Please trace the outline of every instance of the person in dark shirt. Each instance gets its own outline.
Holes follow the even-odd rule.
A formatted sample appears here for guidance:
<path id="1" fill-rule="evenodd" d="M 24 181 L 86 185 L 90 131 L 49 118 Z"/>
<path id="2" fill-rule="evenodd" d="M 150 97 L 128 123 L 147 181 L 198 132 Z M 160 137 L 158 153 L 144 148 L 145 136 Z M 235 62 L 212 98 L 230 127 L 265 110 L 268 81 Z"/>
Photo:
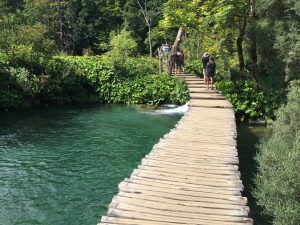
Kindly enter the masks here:
<path id="1" fill-rule="evenodd" d="M 211 88 L 213 91 L 213 76 L 215 75 L 216 65 L 216 64 L 213 57 L 211 57 L 210 56 L 209 61 L 206 66 L 207 78 L 207 89 L 209 89 L 209 83 L 211 83 Z"/>
<path id="2" fill-rule="evenodd" d="M 207 73 L 206 68 L 207 64 L 209 61 L 209 54 L 206 52 L 205 52 L 202 59 L 203 67 L 203 73 L 204 83 L 207 84 Z"/>

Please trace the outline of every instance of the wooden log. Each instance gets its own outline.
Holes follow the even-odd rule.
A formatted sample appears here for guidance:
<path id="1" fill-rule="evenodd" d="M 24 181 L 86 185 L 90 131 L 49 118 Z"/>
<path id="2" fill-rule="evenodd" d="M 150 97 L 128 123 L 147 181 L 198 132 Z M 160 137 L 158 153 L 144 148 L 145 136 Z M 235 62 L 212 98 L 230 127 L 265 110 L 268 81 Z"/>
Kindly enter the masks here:
<path id="1" fill-rule="evenodd" d="M 215 169 L 216 168 L 205 165 L 201 165 L 199 166 L 197 165 L 193 166 L 193 165 L 171 163 L 165 162 L 167 163 L 161 163 L 161 161 L 159 161 L 143 159 L 143 161 L 142 166 L 157 167 L 161 168 L 176 169 L 184 171 L 184 170 L 193 172 L 197 172 L 203 174 L 207 174 L 208 176 L 214 174 L 218 173 L 219 175 L 234 176 L 239 176 L 240 178 L 240 172 L 237 170 L 227 170 L 223 168 L 219 168 Z"/>
<path id="2" fill-rule="evenodd" d="M 234 174 L 238 173 L 238 167 L 235 165 L 224 165 L 219 167 L 215 167 L 210 165 L 205 165 L 197 163 L 198 164 L 184 163 L 176 161 L 168 161 L 160 160 L 159 158 L 155 159 L 148 159 L 144 158 L 142 161 L 143 164 L 148 165 L 165 165 L 170 167 L 183 168 L 205 172 L 205 171 L 208 173 L 213 172 L 213 173 L 217 172 L 220 174 Z"/>
<path id="3" fill-rule="evenodd" d="M 135 212 L 147 212 L 153 215 L 165 215 L 173 212 L 174 216 L 179 215 L 177 216 L 188 218 L 194 218 L 203 219 L 205 218 L 213 220 L 227 221 L 231 220 L 232 221 L 241 221 L 241 217 L 248 217 L 248 210 L 243 208 L 233 209 L 225 209 L 205 207 L 200 206 L 196 207 L 184 205 L 173 203 L 172 204 L 168 203 L 153 201 L 145 199 L 129 198 L 125 196 L 115 196 L 112 201 L 109 207 L 112 209 L 129 210 Z"/>
<path id="4" fill-rule="evenodd" d="M 243 209 L 249 212 L 249 206 L 239 205 L 226 204 L 226 202 L 221 202 L 213 203 L 208 201 L 206 202 L 200 201 L 196 201 L 200 199 L 185 201 L 174 199 L 167 198 L 163 195 L 159 196 L 152 196 L 136 193 L 119 192 L 118 195 L 132 199 L 138 199 L 141 201 L 145 200 L 150 201 L 166 203 L 173 204 L 179 204 L 184 206 L 199 207 L 204 207 L 214 209 L 214 208 L 231 210 L 232 209 Z"/>
<path id="5" fill-rule="evenodd" d="M 187 174 L 178 174 L 170 171 L 169 173 L 152 170 L 149 170 L 135 169 L 132 174 L 136 176 L 141 176 L 139 177 L 148 176 L 156 176 L 161 178 L 164 177 L 172 178 L 180 180 L 184 180 L 194 182 L 199 182 L 207 184 L 209 184 L 212 186 L 217 185 L 215 186 L 226 187 L 241 187 L 243 183 L 239 180 L 222 179 L 218 177 L 219 178 L 210 176 L 212 177 L 208 178 L 199 176 L 195 177 L 190 176 Z"/>
<path id="6" fill-rule="evenodd" d="M 158 211 L 153 210 L 151 214 L 146 212 L 143 212 L 143 208 L 139 208 L 141 212 L 132 212 L 132 210 L 124 210 L 124 205 L 120 205 L 120 209 L 110 209 L 109 214 L 110 218 L 118 218 L 124 220 L 125 218 L 130 219 L 136 219 L 144 221 L 163 222 L 182 224 L 197 224 L 197 225 L 201 224 L 212 225 L 210 224 L 219 225 L 228 225 L 243 224 L 243 225 L 247 224 L 251 224 L 251 220 L 248 219 L 243 217 L 241 218 L 237 218 L 226 216 L 222 217 L 223 221 L 218 220 L 216 219 L 220 219 L 220 217 L 211 218 L 208 216 L 201 219 L 199 217 L 194 219 L 195 218 L 188 218 L 184 217 L 176 216 L 177 212 L 176 211 L 174 212 L 170 211 L 166 215 L 162 215 L 162 213 Z M 140 224 L 144 224 L 145 223 L 140 221 L 139 225 Z M 132 207 L 128 206 L 130 209 L 134 207 Z M 101 220 L 104 222 L 109 222 L 107 221 Z M 154 214 L 155 212 L 159 214 Z M 133 223 L 128 223 L 131 224 Z"/>
<path id="7" fill-rule="evenodd" d="M 247 203 L 247 199 L 246 199 L 242 197 L 239 199 L 232 199 L 216 198 L 213 196 L 202 194 L 204 195 L 191 196 L 187 194 L 181 193 L 175 193 L 166 189 L 162 191 L 157 191 L 156 189 L 152 190 L 151 188 L 144 188 L 134 189 L 122 186 L 119 186 L 119 192 L 132 193 L 136 194 L 140 194 L 144 196 L 162 197 L 164 198 L 176 200 L 184 202 L 188 201 L 199 202 L 209 203 L 224 204 L 241 206 L 245 206 Z"/>

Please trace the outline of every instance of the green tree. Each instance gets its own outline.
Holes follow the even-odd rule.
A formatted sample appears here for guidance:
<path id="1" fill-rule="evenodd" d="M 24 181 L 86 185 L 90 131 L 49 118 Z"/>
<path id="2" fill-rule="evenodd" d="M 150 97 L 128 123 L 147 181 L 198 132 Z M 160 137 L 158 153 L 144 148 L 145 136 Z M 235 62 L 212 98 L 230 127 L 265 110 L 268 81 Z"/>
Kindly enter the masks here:
<path id="1" fill-rule="evenodd" d="M 260 143 L 260 153 L 257 158 L 259 169 L 256 179 L 256 188 L 254 194 L 257 199 L 259 204 L 265 208 L 266 213 L 274 217 L 274 225 L 296 225 L 300 224 L 300 200 L 299 196 L 300 186 L 300 177 L 299 173 L 300 169 L 300 162 L 299 164 L 300 155 L 300 82 L 298 81 L 292 84 L 288 97 L 287 104 L 281 107 L 277 113 L 277 119 L 269 127 L 269 136 Z"/>
<path id="2" fill-rule="evenodd" d="M 16 0 L 12 1 L 6 0 L 1 0 L 0 2 L 0 24 L 2 24 L 1 22 L 4 22 L 5 26 L 5 28 L 9 31 L 11 28 L 11 14 L 16 12 L 19 9 L 23 7 L 23 1 L 21 0 Z"/>
<path id="3" fill-rule="evenodd" d="M 182 39 L 182 37 L 186 30 L 190 26 L 195 26 L 199 20 L 199 7 L 201 6 L 201 2 L 197 0 L 179 1 L 181 0 L 168 0 L 164 5 L 164 18 L 160 22 L 160 27 L 167 29 L 174 28 L 178 29 L 176 37 L 173 45 L 172 46 L 171 55 L 170 59 L 168 63 L 168 73 L 171 75 L 173 67 L 175 66 L 176 56 L 177 50 Z"/>
<path id="4" fill-rule="evenodd" d="M 47 55 L 51 55 L 56 52 L 55 51 L 55 42 L 48 37 L 47 38 L 48 31 L 46 27 L 46 26 L 41 23 L 38 23 L 32 26 L 26 25 L 19 28 L 17 32 L 17 43 L 23 45 L 32 46 L 33 51 L 39 52 L 43 53 Z"/>
<path id="5" fill-rule="evenodd" d="M 132 37 L 129 31 L 127 31 L 123 29 L 119 34 L 115 35 L 112 36 L 110 42 L 111 50 L 107 52 L 106 56 L 107 55 L 110 61 L 114 67 L 117 71 L 123 71 L 125 63 L 128 57 L 133 56 L 136 54 L 137 48 L 137 44 Z"/>
<path id="6" fill-rule="evenodd" d="M 258 45 L 261 39 L 266 45 L 262 44 L 258 46 L 259 50 L 259 58 L 258 62 L 262 73 L 272 77 L 277 77 L 277 79 L 283 79 L 283 75 L 285 80 L 286 81 L 300 77 L 300 70 L 299 66 L 300 60 L 300 52 L 299 48 L 300 44 L 300 8 L 299 1 L 295 0 L 274 0 L 270 1 L 264 0 L 257 0 L 256 4 L 257 8 L 258 20 L 256 37 L 259 41 L 257 41 Z"/>
<path id="7" fill-rule="evenodd" d="M 163 4 L 167 0 L 155 0 L 151 1 L 139 0 L 128 0 L 126 4 L 124 9 L 125 23 L 126 28 L 131 31 L 133 36 L 138 43 L 140 52 L 143 52 L 146 45 L 148 45 L 148 49 L 149 56 L 153 54 L 152 52 L 154 48 L 155 44 L 153 44 L 153 29 L 158 26 L 158 22 L 162 19 L 163 13 Z"/>

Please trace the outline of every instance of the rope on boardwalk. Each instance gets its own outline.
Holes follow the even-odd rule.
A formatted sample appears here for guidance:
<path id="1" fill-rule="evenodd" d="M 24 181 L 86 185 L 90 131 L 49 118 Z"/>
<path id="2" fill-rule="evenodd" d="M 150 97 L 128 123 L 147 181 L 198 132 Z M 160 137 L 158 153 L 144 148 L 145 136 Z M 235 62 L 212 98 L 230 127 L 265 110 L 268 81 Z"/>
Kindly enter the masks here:
<path id="1" fill-rule="evenodd" d="M 107 215 L 102 217 L 99 225 L 121 224 L 128 225 L 172 225 L 176 224 L 207 225 L 250 225 L 254 222 L 248 217 L 249 209 L 247 205 L 247 199 L 240 195 L 243 188 L 238 169 L 238 159 L 236 145 L 236 129 L 235 118 L 232 106 L 217 90 L 206 90 L 202 79 L 184 74 L 180 76 L 187 82 L 191 98 L 188 111 L 173 129 L 160 140 L 143 160 L 140 166 L 132 172 L 131 176 L 119 184 L 119 193 L 112 199 Z"/>

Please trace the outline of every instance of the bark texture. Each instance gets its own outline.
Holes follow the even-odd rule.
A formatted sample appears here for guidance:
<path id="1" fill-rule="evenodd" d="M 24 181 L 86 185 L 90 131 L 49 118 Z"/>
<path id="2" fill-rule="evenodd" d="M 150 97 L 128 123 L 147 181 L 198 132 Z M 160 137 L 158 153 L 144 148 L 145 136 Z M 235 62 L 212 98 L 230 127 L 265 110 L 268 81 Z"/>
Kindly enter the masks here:
<path id="1" fill-rule="evenodd" d="M 181 38 L 184 32 L 184 28 L 182 27 L 180 27 L 178 31 L 177 35 L 171 50 L 171 54 L 168 64 L 168 74 L 171 75 L 172 75 L 172 71 L 175 66 L 176 60 L 176 56 L 179 44 L 180 44 Z"/>

